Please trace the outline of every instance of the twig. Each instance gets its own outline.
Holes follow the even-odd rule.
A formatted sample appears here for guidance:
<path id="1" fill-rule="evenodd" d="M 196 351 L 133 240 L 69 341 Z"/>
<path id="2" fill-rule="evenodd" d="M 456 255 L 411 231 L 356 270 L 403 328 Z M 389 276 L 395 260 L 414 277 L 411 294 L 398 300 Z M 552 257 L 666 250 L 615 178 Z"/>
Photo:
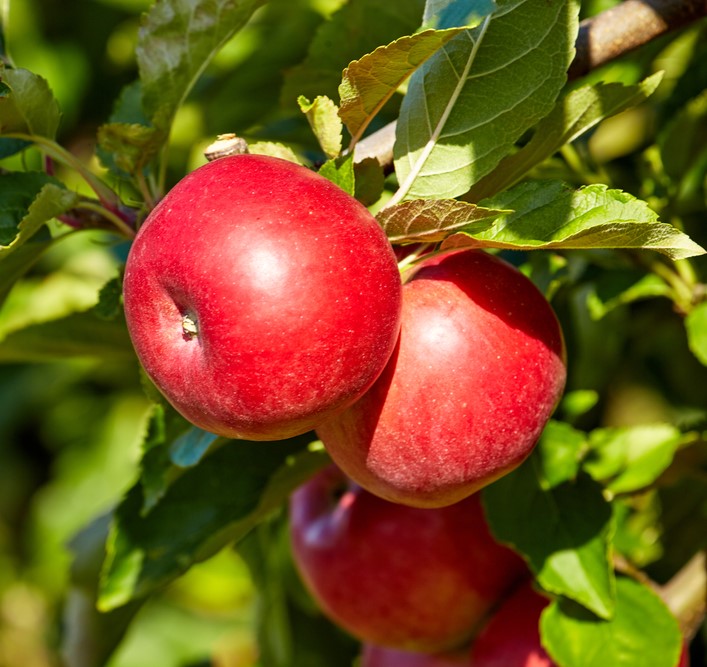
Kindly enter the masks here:
<path id="1" fill-rule="evenodd" d="M 707 557 L 704 551 L 700 551 L 664 585 L 660 587 L 659 592 L 662 598 L 678 621 L 684 637 L 689 641 L 696 633 L 701 625 L 707 611 Z"/>
<path id="2" fill-rule="evenodd" d="M 593 17 L 582 21 L 576 43 L 577 52 L 568 73 L 570 79 L 576 79 L 594 69 L 647 43 L 668 32 L 678 29 L 707 15 L 707 0 L 624 0 L 624 2 Z"/>

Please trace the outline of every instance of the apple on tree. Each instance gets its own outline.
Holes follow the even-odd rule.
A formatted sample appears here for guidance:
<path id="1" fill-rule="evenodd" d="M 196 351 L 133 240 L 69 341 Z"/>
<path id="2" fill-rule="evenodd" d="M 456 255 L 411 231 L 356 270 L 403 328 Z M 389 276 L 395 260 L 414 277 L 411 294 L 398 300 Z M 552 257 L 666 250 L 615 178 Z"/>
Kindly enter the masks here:
<path id="1" fill-rule="evenodd" d="M 538 593 L 528 582 L 518 588 L 513 595 L 506 599 L 479 633 L 472 646 L 469 664 L 475 667 L 558 667 L 541 645 L 539 625 L 542 612 L 551 600 Z M 677 667 L 689 667 L 689 657 L 684 644 Z"/>
<path id="2" fill-rule="evenodd" d="M 371 644 L 365 644 L 362 649 L 360 667 L 470 667 L 469 651 L 468 647 L 456 651 L 440 653 L 424 653 L 394 649 Z"/>
<path id="3" fill-rule="evenodd" d="M 409 650 L 442 651 L 463 644 L 470 638 L 493 607 L 529 574 L 520 556 L 494 540 L 489 531 L 478 494 L 456 504 L 436 509 L 422 509 L 388 502 L 366 491 L 346 478 L 337 467 L 331 466 L 320 472 L 293 493 L 290 504 L 291 536 L 293 558 L 304 582 L 321 608 L 334 622 L 362 641 Z"/>
<path id="4" fill-rule="evenodd" d="M 405 652 L 369 644 L 363 647 L 360 667 L 558 667 L 541 645 L 539 625 L 541 613 L 550 601 L 535 590 L 528 581 L 519 586 L 511 596 L 504 600 L 475 638 L 471 647 L 453 652 L 434 654 L 415 652 Z M 688 651 L 684 645 L 677 667 L 689 667 Z"/>
<path id="5" fill-rule="evenodd" d="M 277 440 L 305 432 L 358 399 L 381 373 L 395 345 L 400 326 L 401 284 L 394 253 L 380 226 L 364 206 L 328 180 L 302 166 L 272 157 L 240 155 L 221 158 L 202 166 L 181 180 L 149 215 L 133 243 L 126 265 L 124 292 L 126 319 L 135 350 L 146 372 L 170 403 L 191 422 L 218 435 L 256 440 Z"/>
<path id="6" fill-rule="evenodd" d="M 317 427 L 318 435 L 339 467 L 361 486 L 388 500 L 420 507 L 438 507 L 455 503 L 517 467 L 530 453 L 564 390 L 566 371 L 563 335 L 553 310 L 532 282 L 510 264 L 483 251 L 467 250 L 440 254 L 424 259 L 403 288 L 402 326 L 399 343 L 384 372 L 368 392 L 348 409 Z"/>

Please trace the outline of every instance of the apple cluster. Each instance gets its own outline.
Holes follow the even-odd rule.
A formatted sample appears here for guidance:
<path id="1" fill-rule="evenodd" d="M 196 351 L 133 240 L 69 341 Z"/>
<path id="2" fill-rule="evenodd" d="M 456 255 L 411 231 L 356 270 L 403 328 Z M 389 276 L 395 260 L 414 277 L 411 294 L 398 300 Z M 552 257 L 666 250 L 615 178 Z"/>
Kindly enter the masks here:
<path id="1" fill-rule="evenodd" d="M 271 156 L 239 155 L 214 160 L 189 174 L 166 195 L 143 223 L 129 253 L 124 280 L 125 314 L 134 347 L 146 373 L 177 411 L 200 428 L 234 439 L 279 440 L 315 429 L 336 464 L 362 487 L 390 501 L 429 508 L 454 504 L 518 466 L 528 456 L 563 391 L 566 373 L 562 332 L 548 303 L 530 280 L 501 259 L 478 250 L 431 254 L 402 285 L 394 252 L 380 226 L 363 205 L 332 183 L 307 168 Z"/>
<path id="2" fill-rule="evenodd" d="M 494 540 L 486 521 L 478 492 L 454 504 L 430 509 L 392 503 L 366 491 L 347 477 L 333 465 L 317 474 L 293 493 L 290 504 L 290 534 L 293 559 L 306 586 L 326 616 L 363 643 L 359 667 L 557 667 L 541 643 L 539 617 L 551 600 L 535 590 L 530 572 L 523 560 L 510 549 Z M 676 667 L 689 667 L 688 653 L 684 646 Z"/>
<path id="3" fill-rule="evenodd" d="M 423 258 L 403 284 L 394 252 L 379 224 L 364 206 L 326 179 L 302 166 L 271 157 L 242 155 L 217 159 L 189 174 L 166 195 L 142 225 L 129 254 L 124 281 L 125 314 L 132 341 L 144 370 L 175 409 L 196 426 L 231 439 L 278 440 L 315 430 L 335 463 L 295 491 L 290 505 L 293 555 L 306 584 L 328 616 L 366 644 L 364 666 L 466 664 L 447 652 L 469 643 L 494 609 L 530 576 L 522 559 L 490 536 L 477 491 L 518 466 L 529 455 L 563 392 L 566 374 L 563 336 L 551 307 L 530 280 L 504 260 L 476 249 L 431 253 Z"/>

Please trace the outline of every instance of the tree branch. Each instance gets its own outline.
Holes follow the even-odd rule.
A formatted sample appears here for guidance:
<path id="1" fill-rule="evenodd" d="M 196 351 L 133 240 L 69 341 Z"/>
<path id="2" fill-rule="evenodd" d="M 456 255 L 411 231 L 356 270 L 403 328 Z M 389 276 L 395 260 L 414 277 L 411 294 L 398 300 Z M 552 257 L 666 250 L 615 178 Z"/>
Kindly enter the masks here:
<path id="1" fill-rule="evenodd" d="M 625 0 L 620 4 L 581 22 L 576 43 L 576 54 L 567 74 L 570 80 L 579 78 L 594 69 L 630 52 L 662 35 L 682 27 L 707 16 L 707 0 Z M 376 157 L 384 168 L 390 168 L 393 161 L 393 147 L 395 139 L 395 121 L 363 139 L 355 146 L 354 157 L 357 162 L 367 157 Z"/>
<path id="2" fill-rule="evenodd" d="M 666 33 L 685 26 L 707 15 L 707 0 L 624 0 L 624 2 L 597 15 L 581 22 L 576 43 L 577 52 L 568 73 L 570 80 L 578 78 L 592 70 L 632 51 Z"/>

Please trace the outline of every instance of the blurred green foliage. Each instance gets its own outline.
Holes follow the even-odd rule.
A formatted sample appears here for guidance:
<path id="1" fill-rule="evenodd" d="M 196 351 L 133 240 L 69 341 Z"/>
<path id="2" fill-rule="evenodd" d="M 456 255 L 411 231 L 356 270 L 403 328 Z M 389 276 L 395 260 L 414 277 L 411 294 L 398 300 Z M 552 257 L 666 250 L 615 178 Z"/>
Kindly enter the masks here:
<path id="1" fill-rule="evenodd" d="M 0 366 L 0 667 L 53 667 L 60 664 L 61 629 L 92 622 L 81 572 L 72 571 L 69 541 L 93 519 L 113 507 L 136 479 L 150 409 L 136 361 L 79 359 Z M 695 362 L 679 315 L 669 300 L 645 291 L 646 299 L 634 302 L 613 301 L 602 271 L 620 272 L 629 281 L 644 274 L 652 257 L 588 251 L 552 267 L 549 259 L 513 255 L 539 284 L 545 284 L 562 321 L 571 359 L 569 389 L 590 400 L 574 410 L 568 400 L 560 416 L 584 429 L 665 421 L 688 429 L 707 429 L 707 367 Z M 707 244 L 705 221 L 707 106 L 707 26 L 702 22 L 592 74 L 590 78 L 633 83 L 662 68 L 667 75 L 651 101 L 609 120 L 538 169 L 536 175 L 558 177 L 577 184 L 602 182 L 646 199 L 664 219 L 687 231 L 698 244 Z M 277 519 L 260 527 L 241 547 L 242 557 L 229 549 L 197 566 L 145 604 L 129 611 L 140 615 L 109 662 L 109 667 L 185 667 L 212 662 L 227 667 L 246 667 L 255 663 L 257 618 L 275 633 L 263 644 L 276 653 L 292 628 L 276 629 L 283 613 L 301 634 L 302 665 L 308 664 L 310 644 L 324 636 L 319 650 L 351 660 L 356 648 L 321 619 L 291 575 L 280 588 L 268 568 L 292 573 L 282 546 L 282 525 Z M 307 58 L 318 27 L 346 2 L 342 0 L 271 0 L 215 58 L 178 113 L 170 142 L 169 183 L 204 161 L 203 149 L 215 135 L 232 131 L 251 139 L 286 141 L 300 156 L 315 162 L 323 157 L 290 92 L 312 76 L 306 68 L 321 59 L 325 30 Z M 58 141 L 84 159 L 92 160 L 97 127 L 107 120 L 123 88 L 138 78 L 135 51 L 140 15 L 152 3 L 148 0 L 10 0 L 5 33 L 13 62 L 47 78 L 64 112 Z M 100 289 L 117 275 L 126 249 L 98 230 L 66 240 L 52 248 L 12 291 L 0 314 L 0 338 L 33 322 L 45 322 L 95 305 Z M 705 483 L 695 479 L 687 488 L 666 486 L 620 504 L 616 544 L 659 581 L 664 581 L 698 548 L 706 546 L 704 533 L 679 529 L 686 517 L 707 517 Z M 689 466 L 705 470 L 707 454 L 703 445 L 681 451 L 667 477 Z M 38 154 L 32 151 L 1 161 L 5 168 L 40 167 Z M 688 280 L 707 280 L 704 259 L 677 267 Z M 417 28 L 411 16 L 425 3 L 410 3 L 409 14 L 398 18 L 399 35 Z M 346 63 L 348 42 L 321 80 Z M 588 15 L 614 3 L 598 0 L 583 6 Z M 395 100 L 379 119 L 381 123 L 396 116 Z M 368 36 L 370 49 L 386 40 L 378 32 Z M 652 519 L 666 506 L 659 531 Z"/>

